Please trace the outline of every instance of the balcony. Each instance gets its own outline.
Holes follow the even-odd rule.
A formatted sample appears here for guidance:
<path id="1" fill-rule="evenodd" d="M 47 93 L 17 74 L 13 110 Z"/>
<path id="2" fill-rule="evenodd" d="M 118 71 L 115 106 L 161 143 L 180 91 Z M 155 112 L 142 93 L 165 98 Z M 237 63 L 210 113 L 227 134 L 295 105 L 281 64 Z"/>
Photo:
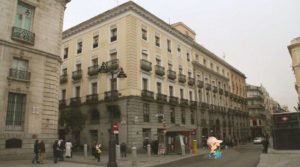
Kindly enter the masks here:
<path id="1" fill-rule="evenodd" d="M 195 78 L 189 77 L 188 78 L 188 85 L 190 86 L 194 86 L 195 84 Z"/>
<path id="2" fill-rule="evenodd" d="M 155 65 L 155 71 L 156 75 L 163 76 L 165 75 L 165 68 L 159 65 Z"/>
<path id="3" fill-rule="evenodd" d="M 197 102 L 195 101 L 190 101 L 190 104 L 191 108 L 197 108 Z"/>
<path id="4" fill-rule="evenodd" d="M 60 100 L 59 101 L 59 107 L 65 107 L 66 105 L 66 100 L 64 99 Z"/>
<path id="5" fill-rule="evenodd" d="M 164 104 L 167 103 L 167 96 L 163 94 L 159 93 L 156 95 L 156 98 L 157 102 Z"/>
<path id="6" fill-rule="evenodd" d="M 34 45 L 35 39 L 35 35 L 34 33 L 24 29 L 16 27 L 12 27 L 12 30 L 11 39 L 14 40 L 26 43 L 32 45 Z"/>
<path id="7" fill-rule="evenodd" d="M 148 72 L 152 71 L 152 63 L 146 60 L 142 59 L 141 60 L 141 69 Z"/>
<path id="8" fill-rule="evenodd" d="M 225 90 L 225 96 L 227 97 L 229 94 L 229 92 Z"/>
<path id="9" fill-rule="evenodd" d="M 168 79 L 173 80 L 177 79 L 176 78 L 176 72 L 172 70 L 168 70 Z"/>
<path id="10" fill-rule="evenodd" d="M 222 95 L 223 95 L 223 89 L 220 88 L 219 90 L 219 94 Z"/>
<path id="11" fill-rule="evenodd" d="M 178 77 L 178 81 L 181 83 L 185 83 L 186 81 L 186 76 L 183 74 L 179 74 Z"/>
<path id="12" fill-rule="evenodd" d="M 119 96 L 118 90 L 112 90 L 110 91 L 106 91 L 105 93 L 105 97 L 103 98 L 107 101 L 111 101 L 116 100 L 120 97 Z"/>
<path id="13" fill-rule="evenodd" d="M 209 109 L 209 104 L 207 103 L 201 103 L 201 108 L 204 109 Z"/>
<path id="14" fill-rule="evenodd" d="M 119 67 L 119 59 L 114 59 L 107 62 L 107 70 L 110 71 L 114 71 L 118 69 Z"/>
<path id="15" fill-rule="evenodd" d="M 60 84 L 63 84 L 67 82 L 68 80 L 68 75 L 66 74 L 64 74 L 60 76 Z"/>
<path id="16" fill-rule="evenodd" d="M 197 83 L 197 87 L 199 88 L 203 88 L 204 86 L 204 82 L 200 80 L 198 80 Z"/>
<path id="17" fill-rule="evenodd" d="M 181 98 L 180 101 L 180 105 L 183 106 L 188 106 L 188 100 L 186 99 Z"/>
<path id="18" fill-rule="evenodd" d="M 92 95 L 87 95 L 86 98 L 86 103 L 89 104 L 94 104 L 98 102 L 98 94 L 90 94 Z"/>
<path id="19" fill-rule="evenodd" d="M 141 95 L 143 100 L 149 101 L 153 101 L 154 99 L 154 93 L 152 91 L 146 90 L 142 90 L 142 91 Z"/>
<path id="20" fill-rule="evenodd" d="M 82 70 L 80 69 L 81 70 L 73 71 L 72 74 L 72 79 L 75 81 L 77 81 L 81 79 L 82 77 Z"/>
<path id="21" fill-rule="evenodd" d="M 7 78 L 13 79 L 25 81 L 30 81 L 30 75 L 31 73 L 27 71 L 24 71 L 16 69 L 11 68 L 9 72 L 9 77 Z"/>
<path id="22" fill-rule="evenodd" d="M 206 83 L 205 86 L 206 90 L 209 90 L 207 91 L 211 90 L 211 85 L 208 83 Z"/>
<path id="23" fill-rule="evenodd" d="M 70 99 L 70 106 L 77 106 L 81 104 L 81 97 L 74 97 Z"/>
<path id="24" fill-rule="evenodd" d="M 172 105 L 177 105 L 178 103 L 178 97 L 170 96 L 169 99 L 169 103 Z"/>
<path id="25" fill-rule="evenodd" d="M 213 93 L 217 93 L 218 91 L 218 90 L 217 86 L 213 86 Z"/>
<path id="26" fill-rule="evenodd" d="M 99 66 L 98 65 L 95 65 L 88 67 L 88 74 L 89 76 L 93 76 L 98 74 Z"/>

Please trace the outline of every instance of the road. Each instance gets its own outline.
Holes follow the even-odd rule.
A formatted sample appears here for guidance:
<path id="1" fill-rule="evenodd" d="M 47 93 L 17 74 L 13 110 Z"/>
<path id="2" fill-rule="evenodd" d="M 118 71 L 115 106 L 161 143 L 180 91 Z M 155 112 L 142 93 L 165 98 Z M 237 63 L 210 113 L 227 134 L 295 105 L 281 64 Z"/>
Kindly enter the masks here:
<path id="1" fill-rule="evenodd" d="M 207 155 L 200 156 L 193 158 L 188 159 L 159 166 L 160 167 L 197 167 L 201 166 L 208 167 L 256 167 L 259 161 L 259 157 L 262 150 L 262 146 L 260 145 L 249 144 L 244 146 L 240 146 L 237 148 L 223 150 L 221 159 L 215 160 L 208 159 Z"/>

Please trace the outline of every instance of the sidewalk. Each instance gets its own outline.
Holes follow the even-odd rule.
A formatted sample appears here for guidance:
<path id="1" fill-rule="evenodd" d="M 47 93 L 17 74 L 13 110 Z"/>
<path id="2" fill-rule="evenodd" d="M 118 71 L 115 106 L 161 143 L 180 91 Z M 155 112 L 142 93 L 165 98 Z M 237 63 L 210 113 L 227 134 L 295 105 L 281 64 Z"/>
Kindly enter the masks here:
<path id="1" fill-rule="evenodd" d="M 271 148 L 269 148 L 269 153 L 267 154 L 261 154 L 259 164 L 258 163 L 257 167 L 299 167 L 300 161 L 300 150 L 275 150 Z"/>
<path id="2" fill-rule="evenodd" d="M 207 154 L 208 150 L 199 150 L 199 153 L 195 155 L 193 154 L 186 154 L 185 156 L 179 155 L 151 155 L 151 157 L 148 157 L 147 154 L 138 154 L 137 157 L 137 167 L 153 167 L 159 165 L 166 164 L 171 162 L 178 161 L 185 159 L 191 158 L 202 155 Z M 99 162 L 93 157 L 92 156 L 84 157 L 83 155 L 79 155 L 73 155 L 73 157 L 71 158 L 66 158 L 65 161 L 79 164 L 79 163 L 83 164 L 98 165 L 96 166 L 106 167 L 107 165 L 108 160 L 108 156 L 109 155 L 105 154 L 101 156 L 101 161 Z M 118 167 L 131 167 L 132 165 L 132 161 L 131 154 L 128 154 L 126 158 L 118 159 L 117 158 Z"/>

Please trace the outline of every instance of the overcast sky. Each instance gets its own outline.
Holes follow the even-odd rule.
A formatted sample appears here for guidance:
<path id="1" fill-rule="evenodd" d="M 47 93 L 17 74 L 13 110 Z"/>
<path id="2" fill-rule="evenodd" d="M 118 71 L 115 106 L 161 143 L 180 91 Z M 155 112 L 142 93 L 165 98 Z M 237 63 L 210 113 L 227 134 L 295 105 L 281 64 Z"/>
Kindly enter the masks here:
<path id="1" fill-rule="evenodd" d="M 295 78 L 291 66 L 291 59 L 287 47 L 292 39 L 300 36 L 300 0 L 180 0 L 133 0 L 138 4 L 147 10 L 168 23 L 173 23 L 182 21 L 197 33 L 196 41 L 220 57 L 224 59 L 229 63 L 245 74 L 247 78 L 246 82 L 250 84 L 258 85 L 262 84 L 273 98 L 282 105 L 288 105 L 290 110 L 294 110 L 293 107 L 297 105 L 297 95 L 295 89 Z M 64 22 L 64 30 L 76 25 L 92 17 L 128 1 L 126 0 L 72 0 L 66 7 Z"/>

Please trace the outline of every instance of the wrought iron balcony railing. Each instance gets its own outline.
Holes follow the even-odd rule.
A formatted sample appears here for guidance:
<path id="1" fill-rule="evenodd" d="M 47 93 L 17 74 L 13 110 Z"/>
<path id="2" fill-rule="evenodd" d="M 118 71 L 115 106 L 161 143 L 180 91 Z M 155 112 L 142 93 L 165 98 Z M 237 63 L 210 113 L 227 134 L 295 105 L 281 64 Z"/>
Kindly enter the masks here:
<path id="1" fill-rule="evenodd" d="M 206 90 L 211 90 L 211 85 L 208 83 L 206 83 L 205 86 Z"/>
<path id="2" fill-rule="evenodd" d="M 168 79 L 173 80 L 177 79 L 176 78 L 176 72 L 172 70 L 168 70 Z"/>
<path id="3" fill-rule="evenodd" d="M 9 72 L 9 78 L 14 79 L 26 81 L 29 81 L 30 79 L 30 77 L 31 73 L 27 71 L 24 71 L 16 69 L 11 68 Z"/>
<path id="4" fill-rule="evenodd" d="M 109 71 L 113 71 L 118 69 L 119 67 L 119 59 L 113 59 L 107 62 L 107 70 Z"/>
<path id="5" fill-rule="evenodd" d="M 157 102 L 162 103 L 167 103 L 167 96 L 163 94 L 159 93 L 156 95 L 156 98 Z"/>
<path id="6" fill-rule="evenodd" d="M 188 78 L 188 85 L 190 86 L 194 86 L 195 84 L 195 78 L 189 77 Z"/>
<path id="7" fill-rule="evenodd" d="M 178 81 L 181 83 L 185 83 L 186 81 L 186 76 L 183 74 L 179 74 L 178 77 Z"/>
<path id="8" fill-rule="evenodd" d="M 70 99 L 70 106 L 77 106 L 81 104 L 81 97 L 74 97 Z"/>
<path id="9" fill-rule="evenodd" d="M 159 65 L 155 65 L 155 71 L 156 75 L 163 76 L 165 75 L 165 68 Z"/>
<path id="10" fill-rule="evenodd" d="M 219 88 L 219 94 L 222 95 L 223 95 L 223 89 Z"/>
<path id="11" fill-rule="evenodd" d="M 218 90 L 217 86 L 213 86 L 213 92 L 216 93 L 218 92 Z"/>
<path id="12" fill-rule="evenodd" d="M 66 100 L 65 99 L 61 99 L 60 101 L 59 99 L 59 107 L 62 107 L 66 106 Z"/>
<path id="13" fill-rule="evenodd" d="M 95 65 L 88 67 L 88 75 L 91 76 L 97 75 L 99 70 L 99 66 L 98 65 Z"/>
<path id="14" fill-rule="evenodd" d="M 172 105 L 177 105 L 178 103 L 178 97 L 170 96 L 169 99 L 169 103 Z"/>
<path id="15" fill-rule="evenodd" d="M 72 79 L 75 81 L 77 81 L 81 79 L 82 77 L 82 70 L 76 70 L 78 71 L 73 71 L 72 75 Z"/>
<path id="16" fill-rule="evenodd" d="M 60 84 L 66 83 L 68 80 L 68 75 L 66 74 L 62 74 L 60 77 Z"/>
<path id="17" fill-rule="evenodd" d="M 154 93 L 152 91 L 146 90 L 142 90 L 142 91 L 141 95 L 143 100 L 152 101 L 154 100 Z"/>
<path id="18" fill-rule="evenodd" d="M 195 101 L 190 101 L 190 104 L 191 108 L 197 108 L 197 102 Z"/>
<path id="19" fill-rule="evenodd" d="M 11 39 L 26 43 L 32 45 L 34 45 L 35 41 L 35 35 L 34 33 L 24 29 L 17 27 L 12 27 L 12 30 Z"/>
<path id="20" fill-rule="evenodd" d="M 197 83 L 198 88 L 203 88 L 204 86 L 204 82 L 200 80 L 198 80 Z"/>
<path id="21" fill-rule="evenodd" d="M 105 94 L 105 100 L 110 101 L 111 101 L 115 100 L 119 98 L 119 95 L 118 90 L 112 90 L 110 91 L 106 91 Z"/>
<path id="22" fill-rule="evenodd" d="M 180 105 L 183 106 L 188 106 L 188 100 L 186 99 L 181 98 L 180 101 Z"/>
<path id="23" fill-rule="evenodd" d="M 144 59 L 141 59 L 141 69 L 148 72 L 152 71 L 152 63 Z"/>
<path id="24" fill-rule="evenodd" d="M 92 95 L 87 95 L 86 98 L 86 103 L 91 104 L 97 103 L 98 101 L 98 94 L 90 94 Z"/>

